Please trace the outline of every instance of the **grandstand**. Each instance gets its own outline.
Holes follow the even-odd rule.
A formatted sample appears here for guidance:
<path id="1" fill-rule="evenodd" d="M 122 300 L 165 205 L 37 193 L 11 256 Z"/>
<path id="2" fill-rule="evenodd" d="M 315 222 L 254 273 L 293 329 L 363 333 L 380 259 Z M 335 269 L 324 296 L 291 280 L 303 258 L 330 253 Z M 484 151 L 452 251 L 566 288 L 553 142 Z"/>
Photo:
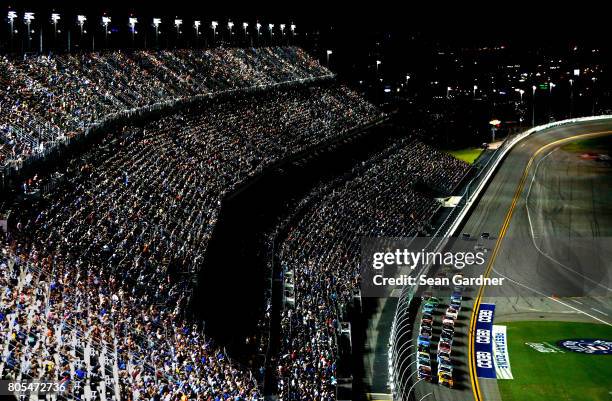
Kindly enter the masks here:
<path id="1" fill-rule="evenodd" d="M 332 73 L 298 47 L 264 47 L 243 49 L 109 51 L 0 60 L 0 164 L 20 183 L 0 213 L 9 217 L 0 262 L 0 379 L 45 379 L 66 383 L 68 399 L 226 399 L 253 400 L 263 398 L 263 377 L 253 368 L 235 364 L 223 347 L 205 334 L 203 325 L 188 313 L 195 277 L 205 267 L 207 250 L 225 197 L 273 165 L 345 137 L 385 118 L 385 114 L 352 90 L 333 79 Z M 358 284 L 358 239 L 364 235 L 404 236 L 426 231 L 439 204 L 414 186 L 420 184 L 449 194 L 469 170 L 468 165 L 415 140 L 396 143 L 355 170 L 352 179 L 317 189 L 316 204 L 301 218 L 290 222 L 289 236 L 281 244 L 279 256 L 284 270 L 297 278 L 295 304 L 282 309 L 281 342 L 272 360 L 277 387 L 271 391 L 284 400 L 335 398 L 337 346 L 334 339 L 341 320 L 341 310 Z M 95 127 L 96 141 L 76 153 L 67 153 L 61 163 L 45 166 L 46 157 L 55 149 L 93 132 Z M 41 161 L 32 173 L 21 169 L 33 160 Z"/>

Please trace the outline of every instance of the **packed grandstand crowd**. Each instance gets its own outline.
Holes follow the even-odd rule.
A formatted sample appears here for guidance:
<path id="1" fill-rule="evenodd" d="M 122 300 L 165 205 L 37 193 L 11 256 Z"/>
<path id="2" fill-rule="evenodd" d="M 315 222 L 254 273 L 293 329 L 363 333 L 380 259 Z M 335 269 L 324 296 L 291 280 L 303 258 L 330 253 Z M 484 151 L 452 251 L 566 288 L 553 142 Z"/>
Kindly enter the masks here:
<path id="1" fill-rule="evenodd" d="M 207 249 L 224 196 L 269 166 L 298 153 L 331 142 L 380 119 L 383 113 L 348 88 L 330 81 L 270 88 L 273 84 L 329 76 L 329 72 L 299 48 L 280 48 L 110 52 L 0 60 L 0 163 L 31 157 L 62 138 L 81 134 L 87 126 L 120 111 L 203 94 L 213 94 L 172 114 L 109 130 L 89 149 L 68 159 L 52 173 L 63 178 L 58 187 L 43 192 L 41 184 L 52 174 L 48 170 L 26 180 L 20 187 L 25 198 L 12 211 L 0 258 L 0 378 L 42 378 L 67 383 L 69 398 L 90 399 L 94 390 L 101 399 L 160 399 L 253 400 L 262 398 L 260 378 L 251 369 L 234 364 L 223 349 L 206 336 L 199 324 L 185 312 L 194 288 L 193 275 L 203 268 Z M 409 142 L 363 170 L 338 190 L 326 194 L 318 207 L 296 223 L 282 248 L 282 265 L 299 276 L 295 308 L 283 312 L 283 341 L 277 367 L 279 394 L 283 400 L 333 399 L 336 351 L 333 339 L 339 310 L 358 281 L 356 258 L 360 235 L 409 235 L 428 224 L 437 203 L 412 188 L 418 182 L 449 193 L 467 171 L 467 165 L 418 142 Z M 247 89 L 258 86 L 268 88 L 255 94 Z"/>
<path id="2" fill-rule="evenodd" d="M 10 160 L 21 161 L 45 152 L 60 141 L 83 132 L 90 125 L 106 117 L 123 111 L 186 98 L 254 87 L 264 87 L 276 84 L 330 75 L 329 71 L 298 47 L 267 47 L 263 48 L 218 48 L 206 50 L 112 51 L 51 56 L 44 55 L 21 58 L 0 57 L 0 168 Z"/>
<path id="3" fill-rule="evenodd" d="M 357 169 L 353 177 L 339 187 L 317 188 L 317 194 L 305 214 L 289 223 L 287 234 L 279 250 L 279 259 L 284 273 L 292 272 L 294 287 L 294 303 L 282 311 L 280 352 L 278 356 L 277 377 L 278 392 L 283 400 L 330 399 L 335 396 L 338 350 L 337 339 L 343 314 L 360 284 L 360 245 L 362 237 L 407 237 L 426 232 L 439 203 L 433 198 L 414 190 L 417 183 L 449 195 L 469 171 L 469 165 L 418 141 L 412 141 L 391 147 L 365 166 Z"/>

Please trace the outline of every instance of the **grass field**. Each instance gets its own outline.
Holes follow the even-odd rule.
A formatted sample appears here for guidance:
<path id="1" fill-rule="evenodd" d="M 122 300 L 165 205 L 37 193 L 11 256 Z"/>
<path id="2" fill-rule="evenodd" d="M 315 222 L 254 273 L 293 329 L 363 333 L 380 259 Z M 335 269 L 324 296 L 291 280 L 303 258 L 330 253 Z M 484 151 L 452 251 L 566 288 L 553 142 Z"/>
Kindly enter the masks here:
<path id="1" fill-rule="evenodd" d="M 541 353 L 526 345 L 526 342 L 547 343 L 555 345 L 559 340 L 577 338 L 593 338 L 612 339 L 612 327 L 600 324 L 561 322 L 536 322 L 516 322 L 504 323 L 507 327 L 508 347 L 512 372 L 514 379 L 508 380 L 498 380 L 499 389 L 504 401 L 612 401 L 612 355 L 587 355 L 566 350 L 562 353 Z"/>
<path id="2" fill-rule="evenodd" d="M 589 152 L 609 154 L 612 149 L 612 136 L 606 136 L 583 140 L 572 142 L 565 145 L 560 148 L 565 151 L 581 153 L 584 152 Z"/>
<path id="3" fill-rule="evenodd" d="M 468 149 L 452 150 L 446 151 L 456 158 L 464 161 L 470 164 L 474 162 L 483 151 L 483 148 L 466 148 Z"/>

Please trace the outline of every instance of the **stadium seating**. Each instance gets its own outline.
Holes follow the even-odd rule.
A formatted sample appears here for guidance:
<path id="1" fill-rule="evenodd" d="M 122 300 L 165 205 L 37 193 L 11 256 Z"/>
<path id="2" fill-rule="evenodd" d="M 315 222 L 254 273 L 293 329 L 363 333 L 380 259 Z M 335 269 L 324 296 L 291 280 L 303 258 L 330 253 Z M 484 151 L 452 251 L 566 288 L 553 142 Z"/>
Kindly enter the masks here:
<path id="1" fill-rule="evenodd" d="M 282 400 L 334 399 L 337 379 L 336 365 L 338 354 L 337 338 L 340 334 L 341 315 L 351 300 L 354 291 L 359 289 L 360 275 L 360 245 L 362 237 L 408 237 L 427 230 L 431 219 L 440 204 L 433 199 L 412 189 L 418 181 L 432 188 L 442 189 L 449 194 L 470 169 L 467 164 L 416 141 L 392 149 L 365 168 L 358 170 L 352 180 L 347 181 L 339 188 L 317 189 L 323 194 L 303 216 L 289 225 L 287 236 L 279 250 L 279 260 L 285 275 L 293 276 L 294 298 L 291 306 L 287 305 L 282 314 L 281 335 L 282 342 L 276 365 L 278 393 Z"/>
<path id="2" fill-rule="evenodd" d="M 0 57 L 0 167 L 12 161 L 16 163 L 46 153 L 59 142 L 82 132 L 93 123 L 118 112 L 191 97 L 247 88 L 272 86 L 276 84 L 329 76 L 330 72 L 297 47 L 267 47 L 269 48 L 233 49 L 140 51 L 128 52 L 117 51 L 32 57 L 22 60 L 12 60 L 6 57 Z"/>

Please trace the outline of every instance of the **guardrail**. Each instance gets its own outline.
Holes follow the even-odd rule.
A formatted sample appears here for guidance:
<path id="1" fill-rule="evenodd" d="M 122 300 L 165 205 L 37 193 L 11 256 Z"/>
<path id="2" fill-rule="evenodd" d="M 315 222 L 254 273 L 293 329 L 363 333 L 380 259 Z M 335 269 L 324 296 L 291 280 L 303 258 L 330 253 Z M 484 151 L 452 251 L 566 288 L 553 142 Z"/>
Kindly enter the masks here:
<path id="1" fill-rule="evenodd" d="M 612 115 L 604 115 L 567 119 L 534 127 L 520 134 L 508 137 L 496 151 L 473 179 L 469 181 L 461 195 L 462 199 L 440 225 L 425 248 L 431 250 L 438 251 L 446 245 L 448 238 L 454 236 L 457 231 L 502 161 L 507 154 L 518 142 L 535 133 L 558 126 L 582 122 L 612 119 Z M 411 378 L 414 373 L 410 374 L 410 351 L 414 346 L 411 342 L 414 317 L 410 315 L 410 305 L 418 289 L 418 286 L 404 286 L 399 296 L 395 314 L 391 329 L 388 354 L 389 382 L 394 400 L 403 401 L 410 401 L 415 383 L 411 384 Z M 425 274 L 430 266 L 424 266 L 418 274 Z"/>

